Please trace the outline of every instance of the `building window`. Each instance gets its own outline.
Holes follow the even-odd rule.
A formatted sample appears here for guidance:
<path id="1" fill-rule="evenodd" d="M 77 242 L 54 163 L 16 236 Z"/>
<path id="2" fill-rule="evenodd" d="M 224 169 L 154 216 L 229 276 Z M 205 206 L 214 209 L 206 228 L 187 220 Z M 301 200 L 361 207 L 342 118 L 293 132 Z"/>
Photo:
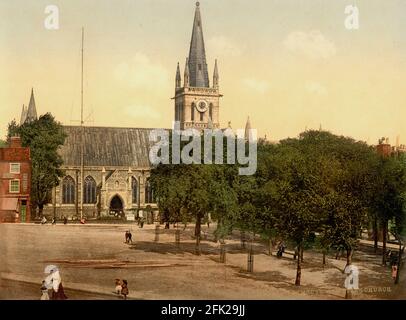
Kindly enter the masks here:
<path id="1" fill-rule="evenodd" d="M 10 180 L 9 191 L 11 193 L 19 193 L 20 191 L 20 181 L 18 180 Z"/>
<path id="2" fill-rule="evenodd" d="M 192 103 L 191 108 L 191 121 L 194 121 L 194 115 L 195 109 L 195 105 L 196 104 Z"/>
<path id="3" fill-rule="evenodd" d="M 132 202 L 133 204 L 137 204 L 138 202 L 138 182 L 136 178 L 134 177 L 132 177 Z"/>
<path id="4" fill-rule="evenodd" d="M 213 105 L 214 104 L 210 103 L 209 108 L 209 116 L 212 121 L 213 119 Z"/>
<path id="5" fill-rule="evenodd" d="M 198 70 L 201 71 L 202 71 L 202 65 L 200 64 L 198 64 Z"/>
<path id="6" fill-rule="evenodd" d="M 155 203 L 155 199 L 153 189 L 151 184 L 148 178 L 145 185 L 145 203 Z"/>
<path id="7" fill-rule="evenodd" d="M 90 176 L 89 176 L 85 178 L 84 185 L 84 191 L 83 189 L 84 197 L 84 203 L 87 204 L 92 204 L 96 203 L 96 183 L 94 179 Z"/>
<path id="8" fill-rule="evenodd" d="M 202 112 L 200 112 L 200 121 L 203 121 L 204 119 L 204 113 Z"/>
<path id="9" fill-rule="evenodd" d="M 62 200 L 63 204 L 74 204 L 75 202 L 75 182 L 72 177 L 68 176 L 64 178 L 62 184 Z"/>
<path id="10" fill-rule="evenodd" d="M 20 163 L 10 163 L 10 173 L 13 174 L 20 174 Z"/>

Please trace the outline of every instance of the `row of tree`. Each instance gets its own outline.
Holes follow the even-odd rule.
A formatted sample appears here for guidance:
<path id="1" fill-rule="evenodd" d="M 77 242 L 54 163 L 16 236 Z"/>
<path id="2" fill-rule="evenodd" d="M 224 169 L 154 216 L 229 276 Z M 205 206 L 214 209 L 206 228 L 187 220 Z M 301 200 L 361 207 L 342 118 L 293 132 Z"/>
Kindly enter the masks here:
<path id="1" fill-rule="evenodd" d="M 195 233 L 197 243 L 200 238 L 201 221 L 208 213 L 219 223 L 215 234 L 220 238 L 229 234 L 233 229 L 237 229 L 266 237 L 272 242 L 278 238 L 293 243 L 298 254 L 296 285 L 300 285 L 303 251 L 311 245 L 317 243 L 325 255 L 330 249 L 347 251 L 347 263 L 351 263 L 351 257 L 363 230 L 372 228 L 377 247 L 379 230 L 382 230 L 383 247 L 382 260 L 386 264 L 386 243 L 390 223 L 392 233 L 399 238 L 405 221 L 406 171 L 406 163 L 403 157 L 381 157 L 373 147 L 346 137 L 337 136 L 325 131 L 306 131 L 297 138 L 282 140 L 277 145 L 260 140 L 258 146 L 258 169 L 254 176 L 239 176 L 237 165 L 159 165 L 151 171 L 151 180 L 159 207 L 166 221 L 185 221 L 193 219 L 196 223 Z M 224 148 L 224 157 L 228 156 Z"/>

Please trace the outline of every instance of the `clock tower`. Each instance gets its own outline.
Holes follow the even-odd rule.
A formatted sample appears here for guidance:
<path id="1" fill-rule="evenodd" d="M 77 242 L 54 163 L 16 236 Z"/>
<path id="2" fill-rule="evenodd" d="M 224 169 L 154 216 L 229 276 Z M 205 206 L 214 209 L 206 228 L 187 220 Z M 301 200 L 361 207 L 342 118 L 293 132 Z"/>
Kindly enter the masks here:
<path id="1" fill-rule="evenodd" d="M 219 128 L 219 98 L 223 96 L 219 92 L 219 77 L 217 63 L 217 59 L 215 62 L 212 86 L 210 86 L 203 34 L 202 23 L 200 11 L 200 5 L 197 1 L 196 6 L 189 56 L 186 60 L 183 81 L 183 86 L 182 83 L 180 68 L 178 63 L 176 74 L 175 89 L 175 121 L 180 122 L 180 130 L 191 128 L 198 129 L 212 128 L 211 129 Z"/>

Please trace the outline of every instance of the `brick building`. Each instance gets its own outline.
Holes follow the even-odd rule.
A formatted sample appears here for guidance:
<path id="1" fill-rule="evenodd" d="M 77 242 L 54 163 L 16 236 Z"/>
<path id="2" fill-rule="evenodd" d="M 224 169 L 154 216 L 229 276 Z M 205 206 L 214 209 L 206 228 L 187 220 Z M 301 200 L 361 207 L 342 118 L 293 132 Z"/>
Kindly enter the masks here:
<path id="1" fill-rule="evenodd" d="M 399 156 L 406 153 L 406 146 L 402 144 L 401 143 L 400 145 L 398 140 L 396 144 L 397 145 L 393 146 L 389 143 L 389 138 L 384 138 L 379 139 L 378 145 L 376 145 L 376 149 L 377 153 L 383 157 L 398 156 Z"/>
<path id="2" fill-rule="evenodd" d="M 31 174 L 31 166 L 30 149 L 22 147 L 21 141 L 20 137 L 12 137 L 9 146 L 7 147 L 0 148 L 0 222 L 29 222 L 31 217 L 30 202 Z"/>

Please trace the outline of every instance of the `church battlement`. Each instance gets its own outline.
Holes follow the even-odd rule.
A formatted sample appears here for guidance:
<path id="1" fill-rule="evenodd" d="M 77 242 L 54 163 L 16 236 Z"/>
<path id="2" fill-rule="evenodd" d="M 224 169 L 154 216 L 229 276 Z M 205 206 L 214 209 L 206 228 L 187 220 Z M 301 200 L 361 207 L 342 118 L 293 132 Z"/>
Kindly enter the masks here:
<path id="1" fill-rule="evenodd" d="M 183 87 L 179 88 L 176 88 L 176 96 L 181 94 L 185 94 L 194 93 L 198 95 L 204 95 L 223 96 L 219 93 L 219 89 L 217 88 L 213 88 L 195 87 Z"/>

